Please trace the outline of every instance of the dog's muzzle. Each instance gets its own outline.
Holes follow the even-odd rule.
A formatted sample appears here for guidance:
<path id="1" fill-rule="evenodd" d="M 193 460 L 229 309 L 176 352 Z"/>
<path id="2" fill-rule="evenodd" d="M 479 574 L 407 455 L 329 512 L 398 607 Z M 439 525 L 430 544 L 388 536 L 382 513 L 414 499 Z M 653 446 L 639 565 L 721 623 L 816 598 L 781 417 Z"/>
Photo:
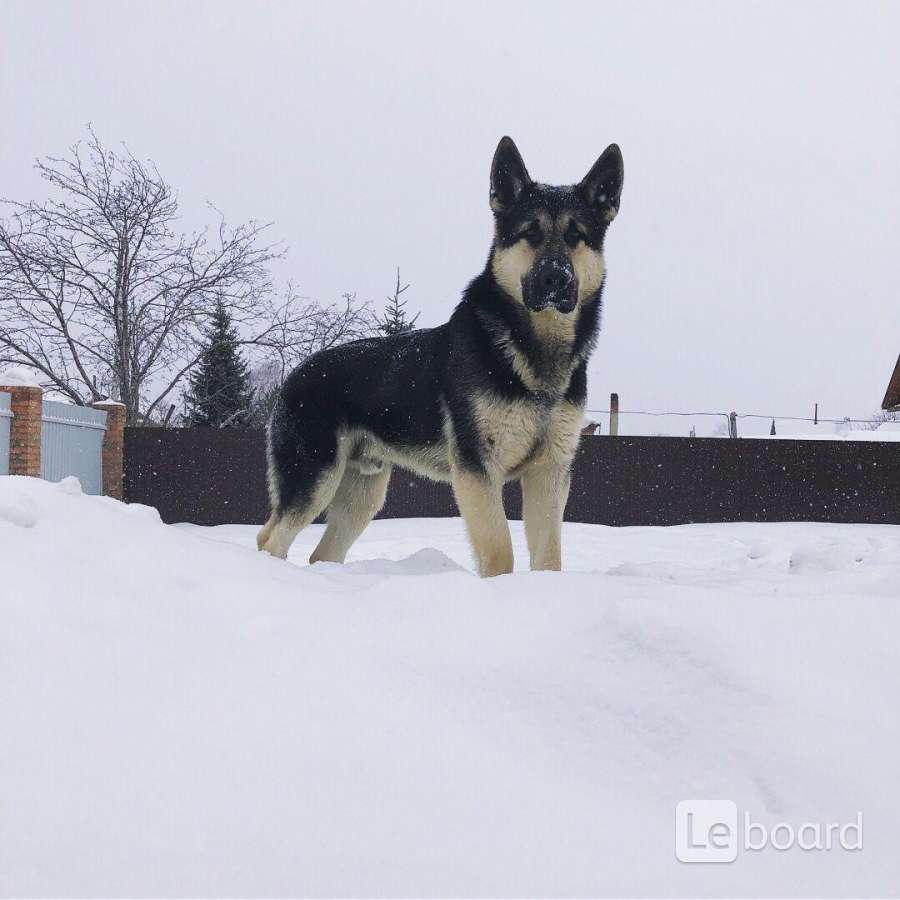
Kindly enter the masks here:
<path id="1" fill-rule="evenodd" d="M 538 311 L 551 307 L 563 313 L 569 313 L 575 308 L 577 297 L 577 284 L 574 271 L 568 262 L 552 258 L 545 258 L 537 263 L 529 274 L 523 287 L 523 297 L 526 307 L 533 311 Z"/>

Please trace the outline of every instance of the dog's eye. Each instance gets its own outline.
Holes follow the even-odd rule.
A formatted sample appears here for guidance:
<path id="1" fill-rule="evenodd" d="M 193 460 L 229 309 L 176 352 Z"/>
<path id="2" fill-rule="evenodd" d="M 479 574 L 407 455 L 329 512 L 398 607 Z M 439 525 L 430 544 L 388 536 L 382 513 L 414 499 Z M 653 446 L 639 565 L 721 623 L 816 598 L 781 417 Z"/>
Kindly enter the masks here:
<path id="1" fill-rule="evenodd" d="M 539 223 L 535 221 L 528 228 L 521 232 L 519 236 L 528 240 L 531 244 L 535 246 L 541 243 L 543 239 L 543 232 Z"/>

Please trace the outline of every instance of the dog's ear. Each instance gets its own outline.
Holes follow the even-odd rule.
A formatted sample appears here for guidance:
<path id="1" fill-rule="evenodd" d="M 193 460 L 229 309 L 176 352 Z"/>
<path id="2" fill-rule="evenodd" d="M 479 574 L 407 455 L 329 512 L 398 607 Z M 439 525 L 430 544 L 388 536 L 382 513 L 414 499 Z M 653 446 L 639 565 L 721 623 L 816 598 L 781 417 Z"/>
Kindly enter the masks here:
<path id="1" fill-rule="evenodd" d="M 596 209 L 599 215 L 611 222 L 618 212 L 624 175 L 623 158 L 618 144 L 611 144 L 598 159 L 578 186 L 579 190 L 590 205 Z"/>
<path id="2" fill-rule="evenodd" d="M 521 194 L 532 182 L 518 149 L 510 137 L 504 136 L 499 142 L 493 158 L 491 170 L 490 205 L 494 212 L 499 213 L 507 210 L 514 204 Z"/>

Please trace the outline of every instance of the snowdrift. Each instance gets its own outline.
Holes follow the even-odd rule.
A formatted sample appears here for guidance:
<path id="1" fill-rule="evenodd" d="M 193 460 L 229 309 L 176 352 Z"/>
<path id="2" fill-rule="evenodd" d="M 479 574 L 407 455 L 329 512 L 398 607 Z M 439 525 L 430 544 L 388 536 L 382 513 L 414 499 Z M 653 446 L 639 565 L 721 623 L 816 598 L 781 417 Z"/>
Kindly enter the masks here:
<path id="1" fill-rule="evenodd" d="M 318 528 L 299 538 L 290 564 L 254 552 L 252 528 L 164 527 L 153 509 L 82 495 L 77 484 L 6 477 L 0 481 L 0 889 L 2 895 L 364 895 L 885 895 L 900 885 L 899 661 L 900 529 L 888 526 L 736 525 L 633 529 L 565 526 L 566 573 L 518 573 L 484 582 L 471 575 L 461 524 L 457 520 L 377 521 L 354 549 L 349 565 L 304 565 Z M 762 823 L 848 822 L 863 813 L 862 851 L 742 850 L 731 865 L 689 865 L 675 860 L 675 807 L 688 798 L 728 799 Z M 525 559 L 521 529 L 514 528 L 518 564 Z"/>

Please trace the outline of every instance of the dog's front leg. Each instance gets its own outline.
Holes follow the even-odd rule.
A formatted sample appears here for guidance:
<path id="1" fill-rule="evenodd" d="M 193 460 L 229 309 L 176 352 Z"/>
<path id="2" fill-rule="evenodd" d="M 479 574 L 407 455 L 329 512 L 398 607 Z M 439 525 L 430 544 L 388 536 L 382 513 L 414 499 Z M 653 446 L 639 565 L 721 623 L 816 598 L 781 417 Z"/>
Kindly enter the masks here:
<path id="1" fill-rule="evenodd" d="M 488 476 L 454 468 L 452 479 L 452 484 L 456 501 L 462 515 L 473 550 L 479 574 L 483 577 L 511 573 L 513 569 L 513 555 L 511 537 L 502 501 L 502 483 L 492 480 Z"/>
<path id="2" fill-rule="evenodd" d="M 561 530 L 564 510 L 568 497 L 570 482 L 569 467 L 556 463 L 549 463 L 542 465 L 533 465 L 522 475 L 523 516 L 532 570 L 561 570 Z"/>

